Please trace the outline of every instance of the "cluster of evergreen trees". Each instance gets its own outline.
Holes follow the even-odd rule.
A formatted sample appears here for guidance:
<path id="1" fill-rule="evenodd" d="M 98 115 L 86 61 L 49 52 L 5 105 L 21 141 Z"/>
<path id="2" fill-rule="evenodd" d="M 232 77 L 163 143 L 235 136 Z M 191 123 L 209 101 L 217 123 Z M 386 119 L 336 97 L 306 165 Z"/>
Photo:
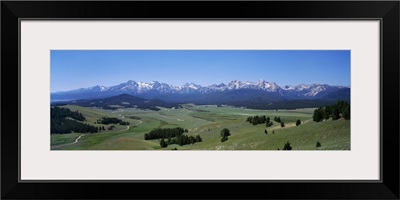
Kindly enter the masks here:
<path id="1" fill-rule="evenodd" d="M 86 120 L 84 116 L 80 113 L 77 111 L 73 112 L 67 108 L 53 107 L 51 109 L 51 133 L 58 134 L 62 134 L 74 132 L 85 133 L 96 133 L 98 132 L 98 128 L 82 122 Z"/>
<path id="2" fill-rule="evenodd" d="M 280 117 L 276 117 L 275 115 L 274 120 L 276 122 L 281 123 L 281 121 Z"/>
<path id="3" fill-rule="evenodd" d="M 105 127 L 103 126 L 99 126 L 98 128 L 98 132 L 105 131 Z"/>
<path id="4" fill-rule="evenodd" d="M 253 125 L 262 124 L 266 122 L 266 116 L 264 115 L 262 116 L 249 116 L 246 120 L 246 122 L 252 123 Z"/>
<path id="5" fill-rule="evenodd" d="M 182 129 L 184 128 L 176 127 L 178 128 L 174 128 L 156 129 L 149 132 L 144 135 L 145 140 L 157 139 L 161 139 L 171 138 L 183 135 L 184 132 L 188 132 L 187 129 Z"/>
<path id="6" fill-rule="evenodd" d="M 271 127 L 273 124 L 273 122 L 269 120 L 271 119 L 268 117 L 266 119 L 266 127 Z"/>
<path id="7" fill-rule="evenodd" d="M 266 125 L 266 127 L 270 127 L 274 124 L 273 123 L 270 119 L 270 118 L 265 116 L 265 115 L 261 116 L 249 116 L 246 120 L 246 122 L 253 123 L 251 124 L 256 125 L 265 123 Z"/>
<path id="8" fill-rule="evenodd" d="M 275 122 L 280 123 L 280 125 L 281 127 L 285 127 L 285 123 L 282 121 L 280 117 L 276 117 L 275 115 L 274 120 Z M 299 122 L 296 122 L 296 126 L 298 126 L 297 123 Z M 299 119 L 298 121 L 300 121 Z"/>
<path id="9" fill-rule="evenodd" d="M 78 122 L 73 120 L 65 119 L 59 123 L 51 124 L 51 133 L 62 134 L 74 132 L 83 133 L 96 133 L 98 132 L 98 128 L 94 126 L 84 123 Z"/>
<path id="10" fill-rule="evenodd" d="M 103 117 L 97 120 L 98 125 L 99 124 L 107 124 L 105 125 L 112 124 L 128 125 L 129 125 L 129 122 L 123 121 L 117 118 L 111 117 Z"/>
<path id="11" fill-rule="evenodd" d="M 228 140 L 228 136 L 232 135 L 231 134 L 229 129 L 225 128 L 221 130 L 220 134 L 222 138 L 221 137 L 221 142 L 224 142 Z"/>
<path id="12" fill-rule="evenodd" d="M 51 119 L 54 120 L 52 119 L 58 120 L 63 119 L 67 117 L 69 117 L 79 121 L 84 121 L 86 120 L 84 116 L 80 113 L 77 111 L 74 112 L 67 108 L 64 108 L 55 106 L 51 108 Z"/>
<path id="13" fill-rule="evenodd" d="M 182 135 L 178 135 L 177 137 L 173 138 L 169 137 L 166 141 L 163 137 L 160 142 L 160 146 L 163 148 L 167 147 L 169 145 L 173 144 L 177 144 L 181 146 L 189 144 L 194 144 L 197 142 L 202 142 L 202 138 L 198 135 L 196 137 L 192 136 Z"/>
<path id="14" fill-rule="evenodd" d="M 349 120 L 350 118 L 350 106 L 347 101 L 339 100 L 338 100 L 336 104 L 330 105 L 331 106 L 320 107 L 314 111 L 313 117 L 313 121 L 319 122 L 323 120 L 327 120 L 330 118 L 332 118 L 332 120 L 336 120 L 342 118 Z"/>

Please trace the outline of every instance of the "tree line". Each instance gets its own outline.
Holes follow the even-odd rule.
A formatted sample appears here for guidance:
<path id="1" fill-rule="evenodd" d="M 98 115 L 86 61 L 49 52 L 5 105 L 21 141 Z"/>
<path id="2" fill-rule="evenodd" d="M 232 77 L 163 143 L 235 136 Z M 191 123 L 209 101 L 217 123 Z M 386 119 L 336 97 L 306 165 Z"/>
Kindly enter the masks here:
<path id="1" fill-rule="evenodd" d="M 248 122 L 254 125 L 262 124 L 265 123 L 266 125 L 266 127 L 270 127 L 274 124 L 273 123 L 270 119 L 270 118 L 264 115 L 262 116 L 251 116 L 247 117 L 246 122 Z M 275 122 L 279 123 L 281 127 L 285 127 L 285 123 L 282 121 L 280 117 L 276 117 L 275 115 L 274 120 Z M 296 126 L 300 125 L 301 123 L 301 121 L 299 120 L 296 121 Z"/>
<path id="2" fill-rule="evenodd" d="M 145 140 L 157 139 L 161 139 L 172 138 L 183 135 L 184 132 L 189 132 L 187 131 L 189 130 L 178 127 L 176 128 L 171 128 L 157 129 L 153 130 L 148 133 L 145 134 L 144 137 Z"/>
<path id="3" fill-rule="evenodd" d="M 332 120 L 336 120 L 342 118 L 349 120 L 350 118 L 350 105 L 347 101 L 339 100 L 338 100 L 336 104 L 330 105 L 331 106 L 320 107 L 314 111 L 313 117 L 313 121 L 319 122 L 323 120 L 327 120 L 332 117 Z"/>
<path id="4" fill-rule="evenodd" d="M 97 120 L 97 124 L 106 124 L 104 125 L 113 124 L 127 125 L 131 124 L 130 123 L 126 121 L 123 121 L 117 118 L 113 117 L 103 117 Z"/>
<path id="5" fill-rule="evenodd" d="M 169 137 L 166 141 L 164 138 L 162 140 L 161 138 L 160 145 L 163 149 L 169 145 L 173 144 L 177 144 L 181 146 L 189 144 L 194 144 L 197 142 L 202 142 L 202 138 L 198 135 L 196 137 L 192 136 L 183 135 L 179 135 L 174 138 Z"/>
<path id="6" fill-rule="evenodd" d="M 82 122 L 86 120 L 84 116 L 80 113 L 77 111 L 73 112 L 67 108 L 53 107 L 51 109 L 51 133 L 58 134 L 62 134 L 74 132 L 85 133 L 96 133 L 98 132 L 98 128 L 96 127 Z"/>
<path id="7" fill-rule="evenodd" d="M 273 122 L 269 120 L 271 119 L 268 117 L 266 119 L 266 127 L 271 127 L 273 124 Z"/>
<path id="8" fill-rule="evenodd" d="M 266 117 L 265 115 L 261 116 L 251 116 L 247 117 L 246 122 L 248 122 L 254 125 L 256 125 L 266 123 L 267 118 Z"/>
<path id="9" fill-rule="evenodd" d="M 80 121 L 84 121 L 86 120 L 84 116 L 80 113 L 77 111 L 74 112 L 67 108 L 64 108 L 55 106 L 51 108 L 51 117 L 52 121 L 53 119 L 57 120 L 64 119 L 64 118 L 69 117 L 76 120 Z"/>

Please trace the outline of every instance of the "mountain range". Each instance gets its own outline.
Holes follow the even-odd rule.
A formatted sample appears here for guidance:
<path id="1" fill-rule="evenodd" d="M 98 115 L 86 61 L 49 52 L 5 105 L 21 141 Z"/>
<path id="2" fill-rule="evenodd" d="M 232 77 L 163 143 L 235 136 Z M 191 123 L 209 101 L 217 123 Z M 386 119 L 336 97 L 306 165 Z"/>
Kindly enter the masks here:
<path id="1" fill-rule="evenodd" d="M 108 87 L 99 85 L 91 87 L 67 91 L 51 93 L 51 101 L 67 101 L 81 99 L 96 99 L 115 96 L 123 94 L 127 94 L 146 99 L 157 99 L 171 103 L 194 103 L 205 104 L 209 103 L 216 104 L 245 101 L 258 99 L 265 102 L 271 101 L 294 100 L 314 100 L 321 99 L 328 100 L 339 99 L 350 100 L 350 88 L 343 86 L 334 86 L 326 84 L 303 84 L 295 86 L 280 86 L 273 82 L 269 82 L 262 79 L 256 82 L 233 80 L 228 84 L 214 84 L 207 86 L 203 86 L 192 83 L 187 83 L 181 86 L 176 86 L 155 81 L 149 83 L 137 82 L 132 80 L 116 85 Z"/>

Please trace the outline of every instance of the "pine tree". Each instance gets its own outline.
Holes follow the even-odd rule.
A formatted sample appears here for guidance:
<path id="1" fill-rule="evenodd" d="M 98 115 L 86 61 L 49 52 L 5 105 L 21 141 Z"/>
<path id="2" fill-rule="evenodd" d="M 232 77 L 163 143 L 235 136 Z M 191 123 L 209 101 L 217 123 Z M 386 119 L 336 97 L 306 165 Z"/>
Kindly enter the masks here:
<path id="1" fill-rule="evenodd" d="M 221 137 L 228 136 L 230 136 L 231 135 L 229 129 L 225 128 L 223 129 L 222 129 L 220 133 Z"/>
<path id="2" fill-rule="evenodd" d="M 332 120 L 336 120 L 340 118 L 340 112 L 338 106 L 334 106 L 332 110 Z"/>
<path id="3" fill-rule="evenodd" d="M 321 147 L 321 143 L 318 141 L 317 140 L 316 147 L 316 148 Z"/>
<path id="4" fill-rule="evenodd" d="M 284 144 L 283 150 L 292 150 L 292 146 L 291 148 L 290 144 L 288 140 L 287 143 Z"/>
<path id="5" fill-rule="evenodd" d="M 348 105 L 347 104 L 343 110 L 343 118 L 347 120 L 351 119 L 350 118 L 350 106 Z"/>
<path id="6" fill-rule="evenodd" d="M 322 107 L 319 108 L 315 110 L 314 111 L 313 117 L 313 121 L 320 122 L 323 118 Z"/>
<path id="7" fill-rule="evenodd" d="M 302 123 L 301 122 L 299 118 L 296 122 L 296 126 L 298 126 Z"/>
<path id="8" fill-rule="evenodd" d="M 167 147 L 168 145 L 163 138 L 160 142 L 160 146 L 163 148 Z"/>
<path id="9" fill-rule="evenodd" d="M 330 106 L 326 106 L 323 110 L 320 111 L 324 111 L 323 112 L 322 116 L 323 114 L 323 119 L 328 120 L 331 116 L 331 112 L 332 108 Z"/>
<path id="10" fill-rule="evenodd" d="M 196 142 L 202 142 L 202 138 L 198 135 L 196 137 Z"/>

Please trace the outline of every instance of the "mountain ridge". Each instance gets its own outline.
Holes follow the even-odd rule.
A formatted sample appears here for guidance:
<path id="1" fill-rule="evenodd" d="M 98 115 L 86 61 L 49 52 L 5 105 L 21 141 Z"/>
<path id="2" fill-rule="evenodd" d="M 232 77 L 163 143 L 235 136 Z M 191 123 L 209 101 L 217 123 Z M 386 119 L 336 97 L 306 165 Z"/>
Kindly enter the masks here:
<path id="1" fill-rule="evenodd" d="M 222 83 L 203 86 L 193 83 L 187 83 L 180 86 L 176 86 L 156 81 L 153 81 L 149 83 L 142 82 L 138 82 L 131 80 L 120 84 L 107 87 L 98 85 L 86 88 L 81 88 L 69 91 L 55 92 L 51 93 L 51 100 L 57 100 L 68 99 L 68 100 L 97 98 L 108 97 L 123 94 L 131 94 L 143 98 L 153 98 L 159 96 L 172 94 L 187 95 L 191 94 L 204 95 L 220 92 L 226 92 L 245 89 L 250 90 L 258 90 L 263 92 L 267 92 L 275 94 L 287 99 L 313 99 L 328 95 L 342 89 L 351 87 L 341 86 L 334 86 L 326 84 L 321 84 L 317 83 L 311 84 L 302 84 L 295 86 L 291 86 L 287 85 L 282 87 L 273 82 L 269 82 L 262 79 L 256 82 L 234 80 L 227 84 Z"/>

